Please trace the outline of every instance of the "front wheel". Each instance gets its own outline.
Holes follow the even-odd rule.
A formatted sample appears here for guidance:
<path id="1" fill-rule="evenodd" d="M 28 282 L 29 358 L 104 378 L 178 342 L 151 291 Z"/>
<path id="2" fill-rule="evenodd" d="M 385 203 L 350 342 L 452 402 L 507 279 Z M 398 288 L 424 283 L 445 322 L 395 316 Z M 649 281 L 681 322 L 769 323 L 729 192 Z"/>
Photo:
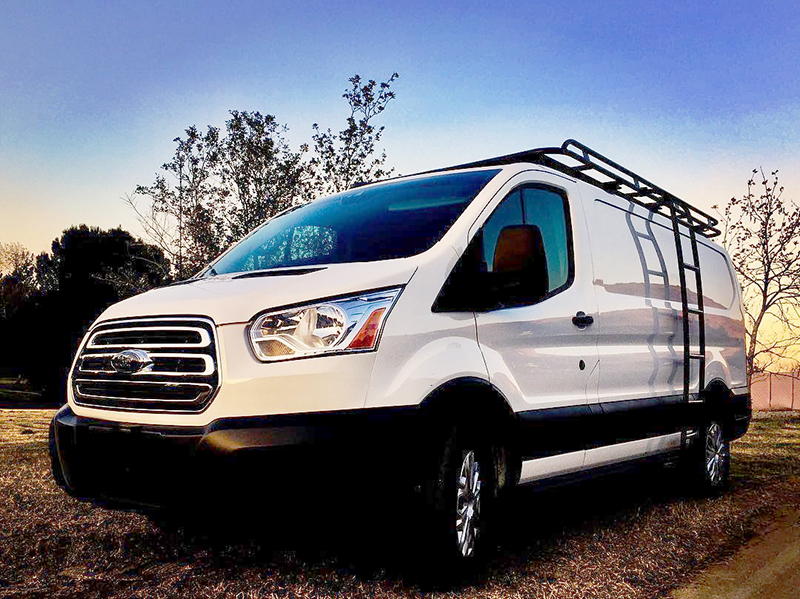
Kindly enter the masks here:
<path id="1" fill-rule="evenodd" d="M 459 425 L 450 429 L 434 454 L 431 474 L 426 483 L 425 527 L 424 536 L 431 542 L 429 546 L 441 563 L 460 566 L 470 563 L 486 549 L 490 519 L 497 497 L 498 472 L 503 472 L 503 459 L 506 454 L 500 450 L 474 426 Z"/>
<path id="2" fill-rule="evenodd" d="M 462 450 L 462 463 L 456 482 L 456 535 L 458 553 L 465 558 L 472 557 L 475 552 L 476 543 L 482 533 L 481 510 L 481 491 L 484 484 L 480 463 L 477 458 L 475 450 Z"/>

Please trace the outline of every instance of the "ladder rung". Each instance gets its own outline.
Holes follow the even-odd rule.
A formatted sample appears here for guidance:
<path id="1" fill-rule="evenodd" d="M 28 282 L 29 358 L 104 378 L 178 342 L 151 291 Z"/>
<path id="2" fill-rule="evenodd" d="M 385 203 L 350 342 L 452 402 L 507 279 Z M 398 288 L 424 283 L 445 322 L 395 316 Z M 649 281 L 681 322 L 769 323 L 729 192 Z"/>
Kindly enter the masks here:
<path id="1" fill-rule="evenodd" d="M 658 276 L 665 278 L 667 278 L 667 273 L 665 273 L 661 271 L 647 270 L 647 273 L 651 275 Z"/>
<path id="2" fill-rule="evenodd" d="M 702 316 L 704 315 L 704 311 L 699 309 L 693 308 L 687 308 L 687 312 L 698 315 Z"/>
<path id="3" fill-rule="evenodd" d="M 642 238 L 654 241 L 653 237 L 648 233 L 644 233 L 637 231 L 636 230 L 636 235 Z"/>
<path id="4" fill-rule="evenodd" d="M 705 359 L 705 355 L 703 354 L 689 354 L 689 358 L 692 359 Z"/>

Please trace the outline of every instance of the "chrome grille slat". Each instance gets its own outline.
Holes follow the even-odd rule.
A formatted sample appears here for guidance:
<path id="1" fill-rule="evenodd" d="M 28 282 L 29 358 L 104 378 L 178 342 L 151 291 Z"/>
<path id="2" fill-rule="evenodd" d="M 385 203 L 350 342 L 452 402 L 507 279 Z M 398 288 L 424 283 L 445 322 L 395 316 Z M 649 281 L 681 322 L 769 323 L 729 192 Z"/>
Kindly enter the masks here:
<path id="1" fill-rule="evenodd" d="M 75 363 L 72 374 L 72 386 L 76 403 L 83 406 L 104 409 L 164 412 L 200 412 L 208 406 L 219 385 L 218 359 L 215 326 L 210 320 L 198 317 L 134 319 L 101 323 L 95 326 Z M 124 368 L 124 361 L 128 358 L 126 350 L 145 351 L 144 360 L 131 369 Z M 121 361 L 115 361 L 116 369 L 112 364 L 112 359 L 122 352 Z"/>
<path id="2" fill-rule="evenodd" d="M 87 347 L 92 349 L 105 348 L 113 349 L 126 348 L 197 348 L 208 347 L 211 343 L 211 337 L 208 331 L 202 328 L 181 326 L 167 326 L 158 328 L 152 327 L 128 327 L 110 330 L 102 330 L 92 334 Z M 99 343 L 100 340 L 111 337 L 123 338 L 127 336 L 129 339 L 148 338 L 149 332 L 150 341 L 141 342 L 131 341 L 119 343 Z M 186 339 L 178 343 L 167 343 L 157 340 L 157 336 L 170 333 L 169 337 Z M 195 335 L 199 336 L 199 341 L 194 342 L 190 341 Z"/>
<path id="3" fill-rule="evenodd" d="M 209 395 L 213 388 L 207 384 L 183 383 L 163 383 L 148 381 L 137 382 L 137 385 L 151 385 L 161 387 L 161 390 L 180 385 L 184 387 L 188 390 L 195 389 L 195 397 L 189 398 L 159 397 L 131 397 L 104 395 L 94 394 L 87 391 L 81 392 L 82 398 L 105 399 L 119 401 L 126 401 L 145 402 L 162 401 L 186 403 L 196 403 Z M 80 379 L 75 381 L 76 388 L 80 389 L 82 386 L 91 388 L 93 386 L 101 385 L 107 381 Z M 155 389 L 149 393 L 155 395 L 158 393 L 158 389 Z"/>
<path id="4" fill-rule="evenodd" d="M 184 371 L 173 371 L 160 368 L 158 362 L 149 368 L 134 374 L 133 377 L 152 376 L 165 376 L 182 377 L 199 375 L 206 376 L 213 374 L 215 367 L 213 357 L 206 354 L 184 353 L 149 353 L 150 357 L 155 361 L 160 361 L 162 365 L 166 361 L 170 359 L 174 362 L 189 360 L 199 360 L 203 362 L 203 369 L 199 371 L 188 370 Z M 111 358 L 115 353 L 100 354 L 96 353 L 89 354 L 84 353 L 78 362 L 76 372 L 82 374 L 117 374 L 111 365 Z M 83 368 L 86 360 L 93 360 L 102 361 L 107 367 L 100 370 Z"/>

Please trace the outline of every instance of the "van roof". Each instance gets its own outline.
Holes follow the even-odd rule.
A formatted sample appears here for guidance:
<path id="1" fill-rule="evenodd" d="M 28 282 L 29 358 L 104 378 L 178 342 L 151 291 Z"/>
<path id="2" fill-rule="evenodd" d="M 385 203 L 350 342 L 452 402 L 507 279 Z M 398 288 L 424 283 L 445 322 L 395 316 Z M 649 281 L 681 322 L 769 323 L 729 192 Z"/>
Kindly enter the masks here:
<path id="1" fill-rule="evenodd" d="M 568 139 L 559 147 L 539 148 L 425 172 L 430 173 L 494 166 L 502 166 L 520 163 L 532 163 L 548 167 L 576 178 L 605 191 L 615 194 L 655 212 L 661 213 L 707 237 L 719 236 L 718 220 L 635 173 L 575 140 Z"/>

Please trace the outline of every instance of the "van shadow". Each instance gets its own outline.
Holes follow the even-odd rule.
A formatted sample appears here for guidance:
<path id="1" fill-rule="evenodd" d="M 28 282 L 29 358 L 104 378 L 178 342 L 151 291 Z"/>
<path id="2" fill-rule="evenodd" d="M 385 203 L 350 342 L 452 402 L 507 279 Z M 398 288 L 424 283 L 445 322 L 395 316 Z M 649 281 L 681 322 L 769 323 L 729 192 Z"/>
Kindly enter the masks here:
<path id="1" fill-rule="evenodd" d="M 149 516 L 168 537 L 189 547 L 190 552 L 201 551 L 212 564 L 225 568 L 233 560 L 238 568 L 267 569 L 290 580 L 299 568 L 306 572 L 335 570 L 339 575 L 354 576 L 361 581 L 390 581 L 404 588 L 456 591 L 468 587 L 480 587 L 498 574 L 525 570 L 530 563 L 554 561 L 562 554 L 565 539 L 630 526 L 654 507 L 690 498 L 676 468 L 647 464 L 628 472 L 550 489 L 523 487 L 513 490 L 503 503 L 492 531 L 489 554 L 468 569 L 453 574 L 427 553 L 423 532 L 418 529 L 418 513 L 411 509 L 408 497 L 390 491 L 354 496 L 351 490 L 326 486 L 280 497 L 274 491 L 258 500 L 236 501 L 233 506 L 215 510 L 211 519 L 208 511 L 154 512 Z"/>

